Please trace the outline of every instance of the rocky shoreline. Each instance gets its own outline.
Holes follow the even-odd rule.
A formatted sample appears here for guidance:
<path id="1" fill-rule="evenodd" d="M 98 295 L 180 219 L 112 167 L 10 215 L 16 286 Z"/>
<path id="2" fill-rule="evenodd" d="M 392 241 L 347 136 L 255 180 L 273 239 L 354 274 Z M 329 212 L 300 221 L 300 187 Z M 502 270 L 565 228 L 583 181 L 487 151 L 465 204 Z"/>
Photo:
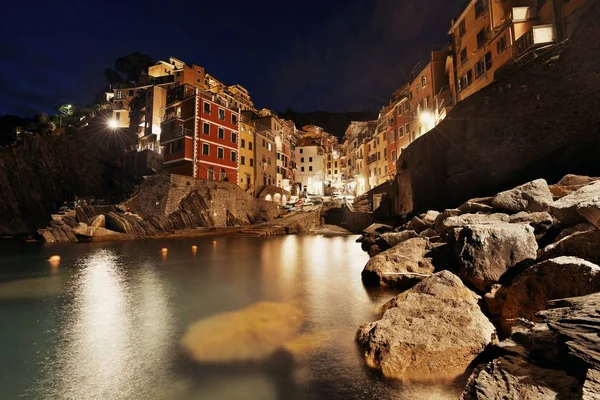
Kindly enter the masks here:
<path id="1" fill-rule="evenodd" d="M 363 284 L 396 287 L 402 291 L 383 306 L 381 320 L 360 326 L 356 338 L 368 365 L 379 370 L 387 377 L 414 382 L 467 380 L 461 399 L 517 398 L 522 399 L 594 399 L 600 396 L 600 178 L 568 175 L 555 185 L 549 185 L 542 178 L 486 198 L 471 199 L 457 208 L 424 213 L 397 227 L 374 223 L 358 240 L 371 257 L 362 272 Z"/>

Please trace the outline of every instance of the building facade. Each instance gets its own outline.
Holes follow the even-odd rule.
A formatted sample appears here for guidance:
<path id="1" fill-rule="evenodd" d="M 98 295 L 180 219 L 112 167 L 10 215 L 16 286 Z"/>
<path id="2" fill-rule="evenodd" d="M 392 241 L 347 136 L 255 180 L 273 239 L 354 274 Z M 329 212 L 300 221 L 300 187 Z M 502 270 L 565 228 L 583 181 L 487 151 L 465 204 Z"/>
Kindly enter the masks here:
<path id="1" fill-rule="evenodd" d="M 295 150 L 297 163 L 296 178 L 296 182 L 300 187 L 302 192 L 309 194 L 324 195 L 325 169 L 325 165 L 326 159 L 325 152 L 320 140 L 314 137 L 307 136 L 300 139 L 297 143 Z"/>

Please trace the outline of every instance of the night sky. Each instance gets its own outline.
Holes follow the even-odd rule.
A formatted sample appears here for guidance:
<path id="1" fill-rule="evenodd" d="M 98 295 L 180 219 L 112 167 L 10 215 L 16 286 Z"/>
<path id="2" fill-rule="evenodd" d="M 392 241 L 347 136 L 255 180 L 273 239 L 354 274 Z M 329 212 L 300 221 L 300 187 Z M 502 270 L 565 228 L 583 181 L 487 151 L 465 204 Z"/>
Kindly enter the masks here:
<path id="1" fill-rule="evenodd" d="M 88 104 L 104 85 L 104 69 L 113 65 L 116 58 L 138 50 L 158 60 L 173 56 L 187 63 L 197 63 L 226 84 L 239 83 L 248 89 L 256 106 L 282 111 L 289 107 L 300 112 L 319 110 L 336 111 L 376 111 L 405 79 L 418 61 L 427 59 L 429 52 L 448 42 L 447 32 L 455 5 L 454 0 L 355 0 L 251 1 L 127 1 L 111 2 L 30 0 L 11 2 L 3 7 L 0 49 L 0 114 L 32 115 L 43 111 L 51 114 L 56 103 L 71 102 L 80 105 Z"/>

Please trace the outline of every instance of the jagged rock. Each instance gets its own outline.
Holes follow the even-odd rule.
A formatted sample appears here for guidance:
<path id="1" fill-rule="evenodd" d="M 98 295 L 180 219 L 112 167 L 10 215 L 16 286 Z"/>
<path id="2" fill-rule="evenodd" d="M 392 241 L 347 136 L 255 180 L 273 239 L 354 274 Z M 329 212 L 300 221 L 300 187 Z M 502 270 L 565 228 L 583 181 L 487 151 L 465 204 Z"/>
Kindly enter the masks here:
<path id="1" fill-rule="evenodd" d="M 593 182 L 598 180 L 598 178 L 597 178 L 570 174 L 566 175 L 557 183 L 549 186 L 550 190 L 555 198 L 555 199 L 559 199 Z"/>
<path id="2" fill-rule="evenodd" d="M 412 230 L 418 233 L 422 232 L 423 231 L 429 227 L 422 219 L 417 216 L 414 216 L 409 223 L 407 227 L 407 229 Z"/>
<path id="3" fill-rule="evenodd" d="M 97 228 L 100 227 L 105 228 L 106 226 L 106 220 L 104 214 L 97 215 L 99 216 L 94 217 L 89 220 L 88 221 L 89 226 Z"/>
<path id="4" fill-rule="evenodd" d="M 399 296 L 391 308 L 387 309 L 380 320 L 360 327 L 357 333 L 357 341 L 364 351 L 367 364 L 374 368 L 380 369 L 385 376 L 404 380 L 425 381 L 452 380 L 463 374 L 470 363 L 487 345 L 495 340 L 495 329 L 477 305 L 477 296 L 466 288 L 458 278 L 446 270 L 433 275 Z"/>
<path id="5" fill-rule="evenodd" d="M 529 268 L 517 276 L 508 290 L 501 316 L 507 321 L 506 328 L 510 327 L 510 319 L 525 318 L 532 321 L 540 321 L 535 315 L 538 311 L 546 309 L 549 300 L 586 295 L 600 290 L 600 267 L 594 264 L 576 257 L 558 257 L 537 264 Z"/>
<path id="6" fill-rule="evenodd" d="M 409 239 L 417 237 L 419 235 L 415 231 L 409 230 L 399 232 L 387 232 L 380 235 L 380 239 L 390 248 L 395 246 Z"/>
<path id="7" fill-rule="evenodd" d="M 367 227 L 363 232 L 363 234 L 372 235 L 379 234 L 392 231 L 393 227 L 390 226 L 385 224 L 375 223 Z"/>
<path id="8" fill-rule="evenodd" d="M 514 321 L 511 328 L 510 337 L 497 344 L 497 348 L 502 350 L 506 354 L 520 356 L 532 362 L 545 367 L 553 369 L 561 369 L 564 365 L 558 342 L 558 335 L 550 329 L 546 323 L 536 323 L 521 318 Z"/>
<path id="9" fill-rule="evenodd" d="M 381 253 L 382 251 L 382 249 L 376 244 L 368 248 L 367 252 L 370 257 L 373 257 Z"/>
<path id="10" fill-rule="evenodd" d="M 538 237 L 542 235 L 552 227 L 553 223 L 553 219 L 551 215 L 547 212 L 520 212 L 510 216 L 508 222 L 513 223 L 524 223 L 528 224 L 534 228 L 534 232 Z"/>
<path id="11" fill-rule="evenodd" d="M 488 307 L 489 313 L 496 316 L 500 316 L 506 300 L 506 295 L 509 289 L 499 284 L 493 284 L 489 292 L 485 294 L 484 299 Z"/>
<path id="12" fill-rule="evenodd" d="M 434 226 L 434 227 L 438 233 L 443 234 L 446 232 L 446 231 L 443 224 L 449 217 L 459 216 L 462 212 L 460 210 L 456 209 L 447 209 L 445 210 L 439 214 L 435 221 Z"/>
<path id="13" fill-rule="evenodd" d="M 535 260 L 538 247 L 532 226 L 521 224 L 513 224 L 501 222 L 496 222 L 489 224 L 469 225 L 464 227 L 460 233 L 458 241 L 460 272 L 463 277 L 483 292 L 487 291 L 508 269 L 525 260 Z"/>
<path id="14" fill-rule="evenodd" d="M 375 256 L 368 261 L 362 273 L 362 278 L 365 284 L 376 285 L 384 284 L 390 286 L 404 287 L 405 288 L 413 285 L 433 273 L 434 268 L 431 256 L 428 254 L 433 247 L 426 238 L 416 237 L 418 238 L 409 239 Z"/>
<path id="15" fill-rule="evenodd" d="M 594 230 L 595 228 L 592 224 L 585 222 L 563 229 L 555 239 L 554 242 L 556 242 L 568 236 L 577 232 L 582 232 L 590 230 Z"/>
<path id="16" fill-rule="evenodd" d="M 376 244 L 377 238 L 374 236 L 363 236 L 361 242 L 361 249 L 364 251 L 368 251 L 368 249 Z"/>
<path id="17" fill-rule="evenodd" d="M 42 239 L 45 243 L 55 243 L 58 241 L 57 240 L 51 232 L 45 229 L 39 229 L 38 232 L 39 235 L 41 235 Z"/>
<path id="18" fill-rule="evenodd" d="M 591 229 L 586 231 L 576 232 L 563 238 L 556 242 L 545 247 L 538 252 L 538 260 L 545 260 L 562 256 L 569 256 L 578 257 L 600 265 L 600 231 L 595 229 Z"/>
<path id="19" fill-rule="evenodd" d="M 560 399 L 579 399 L 581 395 L 580 382 L 564 372 L 539 367 L 517 356 L 505 356 L 494 360 L 486 365 L 478 367 L 470 376 L 465 389 L 461 396 L 462 400 L 489 399 L 549 400 Z"/>
<path id="20" fill-rule="evenodd" d="M 464 203 L 458 208 L 461 212 L 467 214 L 486 213 L 490 213 L 495 209 L 490 205 L 486 204 L 477 202 L 472 199 Z"/>
<path id="21" fill-rule="evenodd" d="M 440 213 L 438 211 L 432 210 L 428 210 L 424 215 L 420 216 L 421 219 L 425 225 L 429 228 L 433 228 L 435 224 L 435 222 Z"/>
<path id="22" fill-rule="evenodd" d="M 462 228 L 468 225 L 480 224 L 495 224 L 499 222 L 507 222 L 509 218 L 508 214 L 498 213 L 492 214 L 464 214 L 447 218 L 441 225 L 441 230 L 437 229 L 441 234 L 445 234 L 456 228 Z"/>
<path id="23" fill-rule="evenodd" d="M 549 206 L 553 203 L 553 196 L 548 187 L 547 182 L 543 179 L 538 179 L 531 182 L 516 187 L 510 190 L 498 193 L 491 201 L 493 207 L 511 212 L 515 212 L 528 211 L 532 212 L 541 211 L 547 211 Z"/>
<path id="24" fill-rule="evenodd" d="M 583 217 L 590 223 L 594 225 L 596 228 L 600 229 L 600 191 L 599 195 L 596 199 L 581 203 L 577 209 L 577 212 Z"/>
<path id="25" fill-rule="evenodd" d="M 594 223 L 594 215 L 598 215 L 594 210 L 600 208 L 600 181 L 598 181 L 585 186 L 554 202 L 550 209 L 550 213 L 555 217 L 563 224 L 572 225 L 586 221 L 585 217 L 579 212 L 581 210 L 583 214 L 587 215 L 592 219 L 591 223 Z"/>
<path id="26" fill-rule="evenodd" d="M 600 396 L 600 370 L 591 368 L 586 372 L 586 378 L 584 383 L 582 396 L 582 400 L 597 400 Z"/>

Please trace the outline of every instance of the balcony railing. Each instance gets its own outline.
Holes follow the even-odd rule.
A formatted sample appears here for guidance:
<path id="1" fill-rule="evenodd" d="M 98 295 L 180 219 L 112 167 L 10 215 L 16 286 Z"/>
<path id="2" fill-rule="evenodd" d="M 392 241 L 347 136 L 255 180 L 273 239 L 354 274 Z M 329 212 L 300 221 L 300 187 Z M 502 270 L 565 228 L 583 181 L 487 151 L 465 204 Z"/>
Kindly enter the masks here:
<path id="1" fill-rule="evenodd" d="M 516 59 L 533 49 L 554 43 L 555 40 L 554 25 L 539 25 L 534 27 L 516 40 L 513 46 L 513 55 Z"/>
<path id="2" fill-rule="evenodd" d="M 162 122 L 165 122 L 174 119 L 181 119 L 181 112 L 172 112 L 165 114 L 162 118 Z"/>
<path id="3" fill-rule="evenodd" d="M 176 128 L 171 130 L 170 129 L 166 130 L 161 133 L 161 141 L 166 141 L 179 138 L 182 137 L 194 137 L 194 130 L 181 127 L 180 128 Z"/>
<path id="4" fill-rule="evenodd" d="M 367 164 L 371 164 L 377 161 L 377 155 L 375 154 L 372 155 L 367 158 Z"/>

